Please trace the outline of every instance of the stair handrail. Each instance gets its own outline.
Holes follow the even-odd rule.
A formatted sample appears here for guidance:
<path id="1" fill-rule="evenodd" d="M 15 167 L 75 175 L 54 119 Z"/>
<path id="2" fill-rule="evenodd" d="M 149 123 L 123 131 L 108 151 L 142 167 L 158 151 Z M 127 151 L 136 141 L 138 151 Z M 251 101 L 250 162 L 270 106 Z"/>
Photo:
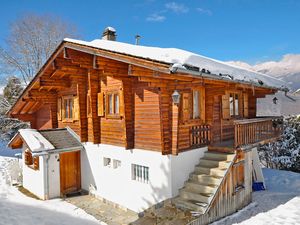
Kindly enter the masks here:
<path id="1" fill-rule="evenodd" d="M 226 178 L 228 173 L 231 169 L 234 164 L 235 161 L 237 157 L 237 155 L 236 150 L 234 154 L 235 154 L 235 155 L 225 173 L 218 187 L 215 192 L 213 197 L 208 206 L 205 210 L 204 214 L 206 214 L 209 210 L 211 208 L 212 204 L 215 200 L 216 196 L 219 191 L 219 190 L 223 184 L 225 179 Z"/>

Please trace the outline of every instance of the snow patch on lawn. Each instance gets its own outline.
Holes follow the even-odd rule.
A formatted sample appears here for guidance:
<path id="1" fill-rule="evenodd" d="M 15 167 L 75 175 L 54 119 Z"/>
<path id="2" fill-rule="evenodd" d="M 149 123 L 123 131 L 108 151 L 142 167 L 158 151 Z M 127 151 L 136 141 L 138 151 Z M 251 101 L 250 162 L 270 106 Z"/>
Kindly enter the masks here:
<path id="1" fill-rule="evenodd" d="M 90 225 L 105 224 L 105 223 L 97 221 L 94 217 L 86 213 L 82 210 L 73 205 L 66 202 L 61 199 L 57 199 L 46 201 L 37 200 L 26 196 L 17 190 L 18 189 L 9 185 L 7 178 L 9 163 L 18 159 L 0 156 L 0 225 L 32 225 L 37 224 L 46 225 L 83 225 L 81 224 Z"/>

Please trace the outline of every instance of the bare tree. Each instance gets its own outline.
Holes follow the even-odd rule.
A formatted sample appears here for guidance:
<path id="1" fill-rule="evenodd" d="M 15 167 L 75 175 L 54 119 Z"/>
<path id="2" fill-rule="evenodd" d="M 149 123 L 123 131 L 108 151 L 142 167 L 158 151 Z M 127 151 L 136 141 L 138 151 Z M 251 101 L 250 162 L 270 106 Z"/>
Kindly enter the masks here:
<path id="1" fill-rule="evenodd" d="M 10 29 L 10 34 L 6 41 L 6 48 L 0 47 L 0 56 L 5 65 L 14 70 L 17 74 L 21 75 L 26 85 L 41 67 L 64 37 L 75 37 L 76 30 L 74 26 L 57 17 L 46 15 L 27 14 L 12 23 Z"/>

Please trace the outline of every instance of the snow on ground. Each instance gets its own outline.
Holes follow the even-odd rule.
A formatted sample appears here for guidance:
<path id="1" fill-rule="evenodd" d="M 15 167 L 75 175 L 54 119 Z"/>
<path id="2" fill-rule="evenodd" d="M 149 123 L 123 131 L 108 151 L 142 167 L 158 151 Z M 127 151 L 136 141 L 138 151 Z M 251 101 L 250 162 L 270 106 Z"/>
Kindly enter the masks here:
<path id="1" fill-rule="evenodd" d="M 253 192 L 253 202 L 245 208 L 234 214 L 212 224 L 214 225 L 227 225 L 231 224 L 252 225 L 259 225 L 280 224 L 293 225 L 300 224 L 300 174 L 286 171 L 267 169 L 263 169 L 263 174 L 264 174 L 267 187 L 267 191 Z"/>
<path id="2" fill-rule="evenodd" d="M 37 200 L 24 195 L 15 188 L 7 184 L 8 165 L 11 161 L 16 160 L 16 158 L 0 156 L 0 225 L 32 225 L 36 224 L 43 225 L 83 225 L 95 225 L 100 224 L 104 225 L 105 223 L 98 222 L 95 218 L 73 205 L 66 202 L 61 199 L 57 199 L 46 201 Z"/>

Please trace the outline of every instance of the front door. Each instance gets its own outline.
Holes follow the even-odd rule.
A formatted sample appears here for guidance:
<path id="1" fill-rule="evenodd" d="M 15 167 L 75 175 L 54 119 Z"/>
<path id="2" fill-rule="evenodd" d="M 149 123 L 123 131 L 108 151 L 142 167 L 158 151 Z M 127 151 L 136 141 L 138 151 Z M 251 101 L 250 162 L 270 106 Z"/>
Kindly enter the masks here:
<path id="1" fill-rule="evenodd" d="M 80 162 L 80 151 L 75 151 L 73 152 L 61 153 L 60 156 L 60 185 L 61 195 L 65 195 L 69 193 L 73 193 L 79 191 L 81 188 L 81 183 Z"/>

